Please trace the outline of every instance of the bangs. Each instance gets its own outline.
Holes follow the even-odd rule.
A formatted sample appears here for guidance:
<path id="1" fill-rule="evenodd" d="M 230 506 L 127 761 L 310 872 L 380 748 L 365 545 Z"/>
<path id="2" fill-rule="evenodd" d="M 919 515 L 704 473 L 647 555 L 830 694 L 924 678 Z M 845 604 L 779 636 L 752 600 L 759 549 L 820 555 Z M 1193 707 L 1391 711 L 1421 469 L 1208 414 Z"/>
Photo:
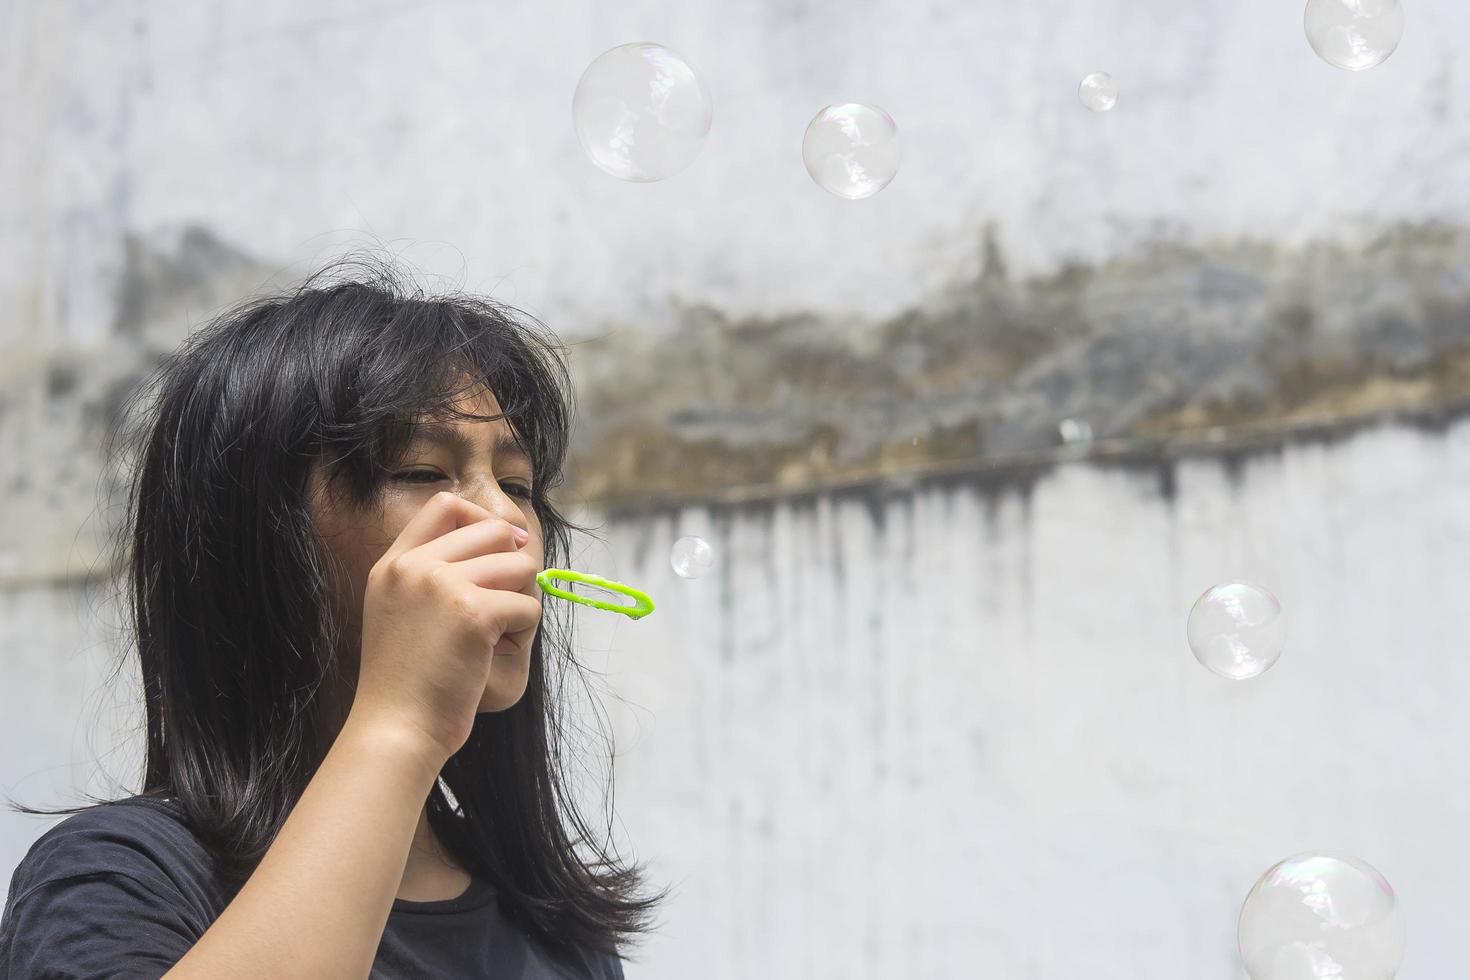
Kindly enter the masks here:
<path id="1" fill-rule="evenodd" d="M 312 363 L 321 410 L 321 452 L 358 504 L 368 503 L 406 451 L 418 426 L 431 421 L 506 421 L 533 467 L 533 501 L 542 502 L 547 491 L 559 484 L 567 450 L 572 388 L 556 341 L 537 320 L 488 300 L 472 297 L 402 298 L 376 288 L 346 286 L 324 291 L 324 308 L 313 312 L 327 346 Z M 492 393 L 500 404 L 501 415 L 484 415 L 461 410 L 456 403 L 485 389 Z"/>

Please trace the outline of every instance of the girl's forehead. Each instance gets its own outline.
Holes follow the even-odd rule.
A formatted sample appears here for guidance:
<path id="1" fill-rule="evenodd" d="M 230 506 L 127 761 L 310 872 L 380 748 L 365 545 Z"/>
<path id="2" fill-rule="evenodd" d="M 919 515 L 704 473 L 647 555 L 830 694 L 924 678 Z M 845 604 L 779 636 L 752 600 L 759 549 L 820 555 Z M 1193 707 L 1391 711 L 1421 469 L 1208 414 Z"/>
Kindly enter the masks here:
<path id="1" fill-rule="evenodd" d="M 501 416 L 504 411 L 500 402 L 492 390 L 483 384 L 459 393 L 447 404 L 439 403 L 433 406 L 426 406 L 411 415 L 402 422 L 415 431 L 446 427 L 472 427 L 474 431 L 482 431 L 486 428 L 508 426 L 509 422 L 503 417 L 488 421 L 478 418 L 460 417 L 460 413 L 466 416 Z"/>
<path id="2" fill-rule="evenodd" d="M 455 409 L 469 413 L 487 415 L 494 415 L 501 413 L 501 407 L 498 399 L 494 392 L 486 384 L 482 383 L 459 394 L 453 402 Z"/>
<path id="3" fill-rule="evenodd" d="M 463 418 L 451 413 L 429 411 L 414 417 L 412 424 L 415 430 L 442 429 L 446 427 L 467 429 L 474 432 L 481 432 L 513 427 L 502 414 L 504 409 L 493 391 L 483 385 L 459 395 L 450 403 L 453 411 L 470 416 L 503 416 L 489 421 L 481 418 Z"/>
<path id="4" fill-rule="evenodd" d="M 425 422 L 415 427 L 409 446 L 445 446 L 465 456 L 472 456 L 486 447 L 495 458 L 514 456 L 529 460 L 530 458 L 511 427 L 504 419 L 493 422 L 477 421 L 457 424 L 450 421 Z"/>

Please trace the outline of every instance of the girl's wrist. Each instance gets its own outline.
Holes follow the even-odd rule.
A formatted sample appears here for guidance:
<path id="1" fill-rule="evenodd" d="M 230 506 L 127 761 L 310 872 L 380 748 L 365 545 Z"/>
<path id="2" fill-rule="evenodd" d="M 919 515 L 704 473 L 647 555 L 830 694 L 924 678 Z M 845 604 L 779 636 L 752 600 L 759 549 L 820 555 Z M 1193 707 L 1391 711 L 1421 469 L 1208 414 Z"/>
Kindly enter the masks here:
<path id="1" fill-rule="evenodd" d="M 339 742 L 345 739 L 364 748 L 367 753 L 384 764 L 405 768 L 416 773 L 426 784 L 426 790 L 432 787 L 448 757 L 441 746 L 426 733 L 409 723 L 355 710 L 350 712 L 338 736 Z"/>

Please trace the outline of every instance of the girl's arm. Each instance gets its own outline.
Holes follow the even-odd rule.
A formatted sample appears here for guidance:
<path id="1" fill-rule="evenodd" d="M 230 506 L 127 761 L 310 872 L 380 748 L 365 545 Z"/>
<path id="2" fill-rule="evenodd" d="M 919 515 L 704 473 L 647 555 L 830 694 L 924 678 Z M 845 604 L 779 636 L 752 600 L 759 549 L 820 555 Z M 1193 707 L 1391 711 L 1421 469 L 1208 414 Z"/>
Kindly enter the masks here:
<path id="1" fill-rule="evenodd" d="M 285 980 L 364 980 L 368 978 L 401 880 L 421 810 L 445 760 L 432 742 L 408 726 L 352 713 L 263 859 L 237 895 L 191 949 L 164 977 L 168 980 L 256 980 L 262 976 Z"/>
<path id="2" fill-rule="evenodd" d="M 413 517 L 368 574 L 365 588 L 359 678 L 342 730 L 256 870 L 224 912 L 165 977 L 178 980 L 367 980 L 402 877 L 420 814 L 442 766 L 468 739 L 491 676 L 496 646 L 506 639 L 527 658 L 542 609 L 534 590 L 540 555 L 521 550 L 530 540 L 530 532 L 447 490 L 434 495 Z"/>

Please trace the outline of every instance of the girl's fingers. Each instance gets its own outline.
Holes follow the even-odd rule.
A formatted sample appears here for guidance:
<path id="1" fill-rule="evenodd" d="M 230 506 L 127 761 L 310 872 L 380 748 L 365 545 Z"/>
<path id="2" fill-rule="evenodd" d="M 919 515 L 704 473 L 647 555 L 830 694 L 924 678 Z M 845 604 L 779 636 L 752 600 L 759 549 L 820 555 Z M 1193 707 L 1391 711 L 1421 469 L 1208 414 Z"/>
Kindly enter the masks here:
<path id="1" fill-rule="evenodd" d="M 414 550 L 414 558 L 434 562 L 459 563 L 495 553 L 515 553 L 527 539 L 525 532 L 506 521 L 493 516 L 454 529 Z"/>
<path id="2" fill-rule="evenodd" d="M 393 543 L 379 560 L 386 565 L 406 552 L 425 545 L 458 528 L 473 524 L 492 516 L 488 510 L 447 491 L 434 494 L 410 520 L 400 532 Z"/>
<path id="3" fill-rule="evenodd" d="M 503 637 L 537 628 L 540 624 L 542 608 L 539 600 L 519 592 L 482 590 L 467 584 L 465 588 L 475 590 L 475 595 L 467 597 L 465 602 L 477 604 L 485 624 L 496 642 Z"/>
<path id="4" fill-rule="evenodd" d="M 524 551 L 511 551 L 483 555 L 452 563 L 456 573 L 465 580 L 481 588 L 521 593 L 535 597 L 535 577 L 541 570 L 540 563 Z"/>

